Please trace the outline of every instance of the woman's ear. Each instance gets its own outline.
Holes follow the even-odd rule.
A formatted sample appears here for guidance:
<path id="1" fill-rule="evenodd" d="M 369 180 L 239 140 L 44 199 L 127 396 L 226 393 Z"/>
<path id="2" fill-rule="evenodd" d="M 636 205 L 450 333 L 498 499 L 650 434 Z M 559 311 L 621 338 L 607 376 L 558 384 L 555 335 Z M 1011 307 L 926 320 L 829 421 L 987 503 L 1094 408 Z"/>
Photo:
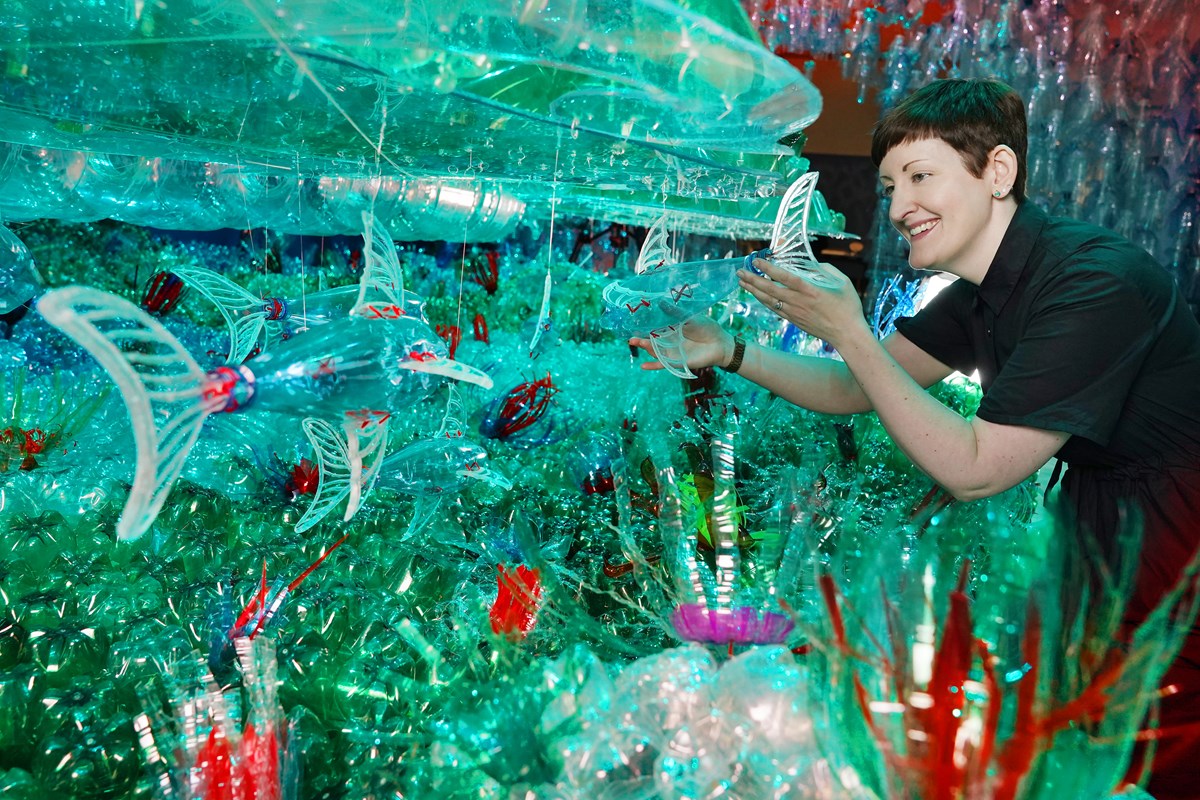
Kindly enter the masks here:
<path id="1" fill-rule="evenodd" d="M 1011 191 L 1017 177 L 1017 160 L 1015 152 L 1008 145 L 997 145 L 991 152 L 989 156 L 993 182 L 993 196 L 1000 200 L 1007 197 Z"/>

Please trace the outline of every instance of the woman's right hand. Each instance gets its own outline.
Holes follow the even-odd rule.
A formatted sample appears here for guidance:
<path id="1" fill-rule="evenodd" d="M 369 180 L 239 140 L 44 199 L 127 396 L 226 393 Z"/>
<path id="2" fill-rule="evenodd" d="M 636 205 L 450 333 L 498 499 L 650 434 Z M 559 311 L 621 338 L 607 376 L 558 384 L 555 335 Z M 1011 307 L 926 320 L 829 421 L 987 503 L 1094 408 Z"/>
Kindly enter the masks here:
<path id="1" fill-rule="evenodd" d="M 685 323 L 682 333 L 688 368 L 692 370 L 728 364 L 733 356 L 734 340 L 732 336 L 713 320 L 700 315 Z M 654 353 L 649 338 L 634 338 L 628 340 L 630 346 L 640 348 L 653 357 Z M 656 370 L 665 368 L 656 358 L 640 364 L 642 370 Z"/>

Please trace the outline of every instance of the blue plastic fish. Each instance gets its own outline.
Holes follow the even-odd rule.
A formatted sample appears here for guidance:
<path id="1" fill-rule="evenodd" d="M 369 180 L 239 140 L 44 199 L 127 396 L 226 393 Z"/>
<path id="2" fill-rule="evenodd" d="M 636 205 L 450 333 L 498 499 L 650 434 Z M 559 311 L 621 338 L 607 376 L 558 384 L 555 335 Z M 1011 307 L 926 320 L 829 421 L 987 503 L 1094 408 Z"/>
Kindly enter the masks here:
<path id="1" fill-rule="evenodd" d="M 818 174 L 810 171 L 791 185 L 780 203 L 769 248 L 744 257 L 674 264 L 667 241 L 664 217 L 649 233 L 640 255 L 635 276 L 608 284 L 602 295 L 606 308 L 600 324 L 621 336 L 648 338 L 656 357 L 670 373 L 685 378 L 695 377 L 686 364 L 682 328 L 687 321 L 702 314 L 738 288 L 738 269 L 755 270 L 752 263 L 755 258 L 769 258 L 778 266 L 821 286 L 833 286 L 813 265 L 817 261 L 811 249 L 809 223 Z"/>
<path id="2" fill-rule="evenodd" d="M 107 370 L 121 392 L 131 416 L 137 452 L 137 465 L 131 494 L 117 527 L 120 539 L 138 539 L 152 523 L 209 415 L 252 407 L 299 417 L 313 415 L 335 419 L 352 428 L 370 425 L 425 398 L 446 379 L 461 380 L 492 388 L 489 375 L 449 357 L 444 341 L 422 320 L 404 315 L 391 319 L 369 313 L 376 305 L 367 302 L 349 316 L 292 339 L 237 366 L 224 366 L 205 374 L 176 338 L 151 316 L 125 299 L 86 287 L 69 287 L 46 293 L 37 304 L 43 316 L 86 348 Z"/>

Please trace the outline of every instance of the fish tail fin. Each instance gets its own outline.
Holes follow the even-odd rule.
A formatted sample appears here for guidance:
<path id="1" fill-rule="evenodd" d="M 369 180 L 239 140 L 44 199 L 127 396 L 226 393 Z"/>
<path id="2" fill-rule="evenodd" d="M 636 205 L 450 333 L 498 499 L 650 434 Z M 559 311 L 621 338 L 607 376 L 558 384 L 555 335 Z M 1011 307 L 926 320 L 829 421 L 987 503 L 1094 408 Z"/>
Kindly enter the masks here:
<path id="1" fill-rule="evenodd" d="M 137 540 L 146 532 L 156 517 L 200 432 L 205 417 L 209 414 L 204 395 L 205 374 L 173 335 L 147 313 L 125 299 L 92 288 L 73 286 L 47 292 L 38 303 L 38 310 L 46 320 L 88 350 L 113 379 L 128 409 L 134 436 L 137 459 L 132 489 L 116 528 L 121 541 Z"/>
<path id="2" fill-rule="evenodd" d="M 215 305 L 225 321 L 230 335 L 230 350 L 227 358 L 230 363 L 240 364 L 246 359 L 262 339 L 268 316 L 267 311 L 263 309 L 263 300 L 218 273 L 200 267 L 178 267 L 171 270 L 189 286 L 193 288 Z"/>

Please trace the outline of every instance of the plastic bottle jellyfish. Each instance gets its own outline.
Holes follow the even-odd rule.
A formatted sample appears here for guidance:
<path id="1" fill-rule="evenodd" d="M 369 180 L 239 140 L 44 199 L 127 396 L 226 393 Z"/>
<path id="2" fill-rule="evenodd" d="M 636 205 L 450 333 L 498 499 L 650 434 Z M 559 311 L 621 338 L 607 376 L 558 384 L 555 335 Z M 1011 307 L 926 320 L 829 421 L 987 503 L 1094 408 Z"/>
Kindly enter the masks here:
<path id="1" fill-rule="evenodd" d="M 639 257 L 635 277 L 614 282 L 605 287 L 602 295 L 606 308 L 600 324 L 621 336 L 649 338 L 655 355 L 668 371 L 681 378 L 695 378 L 687 366 L 681 329 L 687 321 L 700 315 L 738 288 L 737 269 L 751 269 L 754 258 L 769 258 L 779 267 L 787 270 L 818 286 L 829 287 L 836 285 L 816 267 L 817 261 L 810 244 L 810 222 L 818 173 L 812 172 L 802 176 L 790 186 L 780 203 L 769 248 L 740 258 L 674 263 L 667 242 L 664 218 L 651 231 Z"/>
<path id="2" fill-rule="evenodd" d="M 584 494 L 602 494 L 614 491 L 615 481 L 613 470 L 613 462 L 619 457 L 620 449 L 614 438 L 606 434 L 592 434 L 575 448 L 569 464 L 571 473 L 576 483 Z"/>
<path id="3" fill-rule="evenodd" d="M 662 470 L 657 478 L 664 488 L 660 518 L 663 541 L 663 561 L 676 589 L 677 603 L 670 617 L 676 632 L 682 640 L 733 645 L 780 643 L 786 640 L 795 625 L 778 603 L 799 574 L 798 548 L 788 548 L 792 527 L 783 520 L 776 530 L 743 538 L 739 531 L 742 513 L 734 486 L 734 435 L 729 431 L 713 438 L 711 514 L 688 501 L 686 481 L 676 478 L 673 469 Z M 708 530 L 698 530 L 697 520 Z"/>
<path id="4" fill-rule="evenodd" d="M 345 317 L 354 309 L 364 305 L 367 297 L 386 297 L 390 303 L 376 306 L 369 313 L 424 317 L 424 301 L 403 290 L 403 275 L 394 243 L 386 229 L 367 212 L 363 212 L 365 260 L 358 286 L 346 286 L 309 294 L 301 300 L 256 296 L 218 273 L 198 267 L 178 267 L 173 270 L 174 275 L 216 305 L 227 325 L 230 337 L 229 363 L 241 363 L 259 348 L 266 350 L 269 342 Z"/>
<path id="5" fill-rule="evenodd" d="M 397 305 L 368 303 L 355 308 L 349 316 L 289 341 L 238 366 L 223 366 L 206 374 L 169 331 L 145 312 L 123 299 L 94 289 L 75 286 L 48 292 L 37 305 L 44 318 L 85 347 L 107 370 L 121 392 L 131 416 L 138 460 L 132 490 L 116 530 L 123 541 L 139 538 L 151 525 L 199 434 L 205 418 L 216 413 L 240 411 L 252 403 L 259 409 L 297 416 L 318 415 L 339 420 L 351 430 L 367 426 L 426 397 L 446 379 L 463 380 L 490 388 L 493 382 L 484 372 L 448 358 L 445 344 L 423 320 L 405 316 Z"/>
<path id="6" fill-rule="evenodd" d="M 562 439 L 569 431 L 568 426 L 557 412 L 554 399 L 559 390 L 548 373 L 545 377 L 534 381 L 523 381 L 495 398 L 484 408 L 479 430 L 487 438 L 500 440 L 520 449 L 528 449 Z"/>

